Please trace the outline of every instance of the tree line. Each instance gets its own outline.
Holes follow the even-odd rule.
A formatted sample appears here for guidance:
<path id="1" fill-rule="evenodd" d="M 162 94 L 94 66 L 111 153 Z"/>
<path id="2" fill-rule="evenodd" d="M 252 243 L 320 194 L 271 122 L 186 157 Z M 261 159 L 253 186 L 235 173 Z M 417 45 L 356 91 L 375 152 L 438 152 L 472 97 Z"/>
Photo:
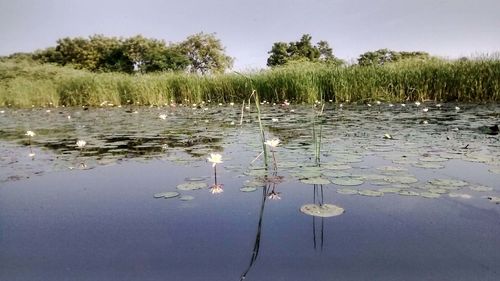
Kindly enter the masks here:
<path id="1" fill-rule="evenodd" d="M 37 51 L 33 53 L 21 53 L 13 54 L 7 58 L 27 57 L 43 63 L 52 63 L 60 65 L 70 65 L 76 68 L 99 72 L 145 73 L 168 71 L 178 71 L 203 74 L 222 73 L 231 68 L 234 59 L 227 55 L 221 41 L 213 34 L 198 33 L 187 37 L 184 41 L 177 43 L 167 43 L 162 40 L 147 38 L 140 35 L 128 38 L 107 37 L 103 35 L 94 35 L 87 38 L 80 37 L 72 38 L 68 37 L 57 40 L 56 46 Z M 335 66 L 341 66 L 347 64 L 342 60 L 336 57 L 328 42 L 323 40 L 313 44 L 311 35 L 305 33 L 298 41 L 286 42 L 275 42 L 268 53 L 267 66 L 275 67 L 297 63 L 306 62 L 325 64 Z M 358 57 L 357 62 L 358 66 L 376 66 L 410 59 L 415 60 L 426 60 L 434 58 L 425 52 L 401 52 L 385 49 L 366 52 Z"/>

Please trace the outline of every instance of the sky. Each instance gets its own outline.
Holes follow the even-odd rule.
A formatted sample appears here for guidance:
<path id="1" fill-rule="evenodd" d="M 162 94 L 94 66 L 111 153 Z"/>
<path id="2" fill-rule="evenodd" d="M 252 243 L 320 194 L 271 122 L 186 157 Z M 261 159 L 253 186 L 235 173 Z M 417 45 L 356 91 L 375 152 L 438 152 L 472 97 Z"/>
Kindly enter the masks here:
<path id="1" fill-rule="evenodd" d="M 86 37 L 96 34 L 108 36 L 128 37 L 140 34 L 149 38 L 163 39 L 167 42 L 180 42 L 190 35 L 200 32 L 216 34 L 226 48 L 226 53 L 235 59 L 234 70 L 253 70 L 265 67 L 268 53 L 274 42 L 298 41 L 303 34 L 310 34 L 314 43 L 323 40 L 329 41 L 335 56 L 352 63 L 362 53 L 384 48 L 400 51 L 425 51 L 433 55 L 450 58 L 496 53 L 500 52 L 500 0 L 252 0 L 133 0 L 0 0 L 0 55 L 7 55 L 16 52 L 30 52 L 56 45 L 57 39 L 65 37 Z"/>

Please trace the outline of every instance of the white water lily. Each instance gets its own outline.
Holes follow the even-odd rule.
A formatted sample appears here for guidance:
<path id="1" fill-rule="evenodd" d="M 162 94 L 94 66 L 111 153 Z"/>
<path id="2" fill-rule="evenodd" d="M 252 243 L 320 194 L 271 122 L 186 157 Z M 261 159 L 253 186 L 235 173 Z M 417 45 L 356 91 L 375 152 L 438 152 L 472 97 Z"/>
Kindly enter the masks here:
<path id="1" fill-rule="evenodd" d="M 278 118 L 272 118 L 272 122 L 278 122 L 279 121 Z"/>
<path id="2" fill-rule="evenodd" d="M 222 159 L 222 155 L 221 155 L 217 153 L 212 153 L 209 155 L 211 156 L 206 159 L 210 162 L 214 164 L 211 166 L 215 167 L 217 165 L 215 164 L 219 164 L 223 163 Z"/>
<path id="3" fill-rule="evenodd" d="M 159 117 L 160 119 L 165 120 L 166 120 L 167 116 L 166 114 L 160 114 Z"/>
<path id="4" fill-rule="evenodd" d="M 428 112 L 429 109 L 427 108 L 423 108 L 422 111 L 424 112 Z"/>
<path id="5" fill-rule="evenodd" d="M 274 139 L 265 141 L 265 144 L 271 147 L 273 147 L 273 148 L 278 146 L 280 142 L 281 141 L 277 138 Z"/>
<path id="6" fill-rule="evenodd" d="M 218 194 L 223 192 L 223 190 L 222 185 L 218 184 L 215 184 L 209 188 L 211 193 L 214 194 Z"/>
<path id="7" fill-rule="evenodd" d="M 407 105 L 403 103 L 402 102 L 401 106 L 404 107 Z"/>
<path id="8" fill-rule="evenodd" d="M 31 152 L 30 154 L 29 152 L 29 157 L 34 158 L 35 157 L 35 153 Z"/>
<path id="9" fill-rule="evenodd" d="M 380 103 L 382 102 L 377 100 L 376 103 L 378 105 L 382 104 Z"/>
<path id="10" fill-rule="evenodd" d="M 460 110 L 460 107 L 456 106 L 455 105 L 455 110 L 458 111 Z"/>
<path id="11" fill-rule="evenodd" d="M 30 137 L 34 137 L 36 134 L 32 131 L 28 130 L 25 135 Z"/>
<path id="12" fill-rule="evenodd" d="M 440 107 L 443 105 L 439 104 L 434 105 L 438 108 L 442 108 Z"/>
<path id="13" fill-rule="evenodd" d="M 82 148 L 86 146 L 86 141 L 84 140 L 78 140 L 76 143 L 76 144 L 78 148 Z"/>
<path id="14" fill-rule="evenodd" d="M 415 104 L 417 107 L 421 105 L 422 104 L 418 101 L 416 101 Z"/>

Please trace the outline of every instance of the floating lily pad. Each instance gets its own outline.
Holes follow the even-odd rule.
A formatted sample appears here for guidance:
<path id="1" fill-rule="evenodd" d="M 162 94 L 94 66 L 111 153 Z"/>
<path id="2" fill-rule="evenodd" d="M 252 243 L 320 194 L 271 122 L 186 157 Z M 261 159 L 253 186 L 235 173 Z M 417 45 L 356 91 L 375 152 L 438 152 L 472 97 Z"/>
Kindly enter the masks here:
<path id="1" fill-rule="evenodd" d="M 487 199 L 496 204 L 500 204 L 500 197 L 492 196 L 488 196 Z"/>
<path id="2" fill-rule="evenodd" d="M 327 170 L 322 173 L 322 175 L 329 177 L 336 177 L 334 178 L 341 177 L 347 177 L 352 176 L 352 174 L 347 172 L 335 170 Z"/>
<path id="3" fill-rule="evenodd" d="M 441 169 L 445 167 L 445 166 L 438 164 L 430 162 L 418 162 L 413 164 L 411 164 L 415 167 L 427 169 Z"/>
<path id="4" fill-rule="evenodd" d="M 492 187 L 477 185 L 475 186 L 469 186 L 468 188 L 473 191 L 480 192 L 492 191 L 493 189 Z"/>
<path id="5" fill-rule="evenodd" d="M 330 184 L 330 181 L 328 179 L 319 177 L 311 177 L 313 178 L 308 178 L 302 179 L 299 181 L 305 184 Z"/>
<path id="6" fill-rule="evenodd" d="M 343 164 L 332 163 L 322 164 L 322 168 L 333 170 L 347 170 L 353 168 L 349 165 L 345 164 Z"/>
<path id="7" fill-rule="evenodd" d="M 187 181 L 202 181 L 206 180 L 206 177 L 189 177 L 184 179 Z"/>
<path id="8" fill-rule="evenodd" d="M 421 197 L 434 199 L 435 198 L 439 198 L 441 195 L 437 193 L 427 192 L 424 192 L 420 193 L 420 195 Z"/>
<path id="9" fill-rule="evenodd" d="M 330 204 L 316 205 L 318 204 L 306 204 L 301 207 L 300 210 L 303 213 L 311 216 L 324 217 L 331 217 L 338 216 L 344 213 L 345 211 L 344 209 L 338 206 Z"/>
<path id="10" fill-rule="evenodd" d="M 446 179 L 434 179 L 428 182 L 433 185 L 438 186 L 445 188 L 457 188 L 466 186 L 468 183 L 462 180 Z"/>
<path id="11" fill-rule="evenodd" d="M 335 178 L 331 179 L 332 184 L 347 186 L 355 186 L 360 185 L 364 183 L 364 181 L 358 178 L 347 177 L 344 177 L 340 178 Z"/>
<path id="12" fill-rule="evenodd" d="M 399 195 L 410 196 L 419 196 L 420 194 L 416 192 L 407 190 L 403 190 L 398 193 Z"/>
<path id="13" fill-rule="evenodd" d="M 439 188 L 431 188 L 427 190 L 429 191 L 427 192 L 438 194 L 444 194 L 448 193 L 448 190 L 447 189 Z"/>
<path id="14" fill-rule="evenodd" d="M 383 180 L 372 180 L 374 181 L 370 181 L 370 184 L 378 186 L 390 185 L 391 183 L 388 182 Z"/>
<path id="15" fill-rule="evenodd" d="M 385 187 L 387 188 L 382 188 L 378 189 L 379 192 L 388 193 L 399 193 L 401 190 L 401 188 L 391 187 Z"/>
<path id="16" fill-rule="evenodd" d="M 357 193 L 360 195 L 366 196 L 377 197 L 383 196 L 384 193 L 376 190 L 361 190 Z"/>
<path id="17" fill-rule="evenodd" d="M 344 188 L 340 188 L 342 189 L 337 189 L 337 193 L 347 195 L 354 195 L 358 194 L 358 190 L 354 189 Z"/>
<path id="18" fill-rule="evenodd" d="M 423 157 L 419 158 L 419 161 L 426 162 L 444 162 L 449 160 L 446 158 L 441 157 L 437 156 L 430 156 L 428 157 Z"/>
<path id="19" fill-rule="evenodd" d="M 186 182 L 188 183 L 184 183 L 177 185 L 177 189 L 186 191 L 189 190 L 195 190 L 202 189 L 208 187 L 208 186 L 206 183 L 202 182 Z"/>
<path id="20" fill-rule="evenodd" d="M 376 168 L 381 171 L 390 173 L 393 172 L 405 172 L 409 169 L 407 169 L 403 167 L 387 166 L 383 166 L 383 167 Z"/>
<path id="21" fill-rule="evenodd" d="M 178 192 L 172 191 L 170 192 L 165 192 L 157 193 L 152 196 L 155 198 L 173 198 L 178 196 L 181 194 Z"/>
<path id="22" fill-rule="evenodd" d="M 418 182 L 418 179 L 412 176 L 390 176 L 392 177 L 387 177 L 383 179 L 386 181 L 392 183 L 410 184 Z"/>
<path id="23" fill-rule="evenodd" d="M 239 190 L 243 192 L 253 192 L 257 190 L 257 188 L 256 187 L 246 186 L 239 189 Z"/>
<path id="24" fill-rule="evenodd" d="M 497 174 L 500 174 L 500 167 L 491 167 L 489 170 L 489 172 Z"/>
<path id="25" fill-rule="evenodd" d="M 186 201 L 190 201 L 194 199 L 194 196 L 188 195 L 183 195 L 179 197 L 179 200 Z"/>

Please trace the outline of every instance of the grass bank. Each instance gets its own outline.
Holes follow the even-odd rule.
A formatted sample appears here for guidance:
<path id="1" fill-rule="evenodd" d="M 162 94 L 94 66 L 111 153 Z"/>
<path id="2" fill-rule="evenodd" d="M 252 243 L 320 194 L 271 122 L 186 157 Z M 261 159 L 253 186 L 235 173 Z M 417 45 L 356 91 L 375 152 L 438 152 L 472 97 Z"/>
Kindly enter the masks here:
<path id="1" fill-rule="evenodd" d="M 383 101 L 426 100 L 470 102 L 500 102 L 500 59 L 478 59 L 473 60 L 453 61 L 435 60 L 423 62 L 410 61 L 382 66 L 364 67 L 355 66 L 345 67 L 331 67 L 323 65 L 303 64 L 250 73 L 246 73 L 245 77 L 236 73 L 209 76 L 175 73 L 167 73 L 140 75 L 132 75 L 116 73 L 96 73 L 64 67 L 23 61 L 8 61 L 0 62 L 0 106 L 26 107 L 37 106 L 71 106 L 84 105 L 97 106 L 106 101 L 115 105 L 134 103 L 145 105 L 166 105 L 172 100 L 179 104 L 188 100 L 193 103 L 210 100 L 214 102 L 239 102 L 248 98 L 253 88 L 257 90 L 262 100 L 281 102 L 286 99 L 298 103 L 309 103 L 322 98 L 339 102 L 347 100 L 355 102 Z"/>

